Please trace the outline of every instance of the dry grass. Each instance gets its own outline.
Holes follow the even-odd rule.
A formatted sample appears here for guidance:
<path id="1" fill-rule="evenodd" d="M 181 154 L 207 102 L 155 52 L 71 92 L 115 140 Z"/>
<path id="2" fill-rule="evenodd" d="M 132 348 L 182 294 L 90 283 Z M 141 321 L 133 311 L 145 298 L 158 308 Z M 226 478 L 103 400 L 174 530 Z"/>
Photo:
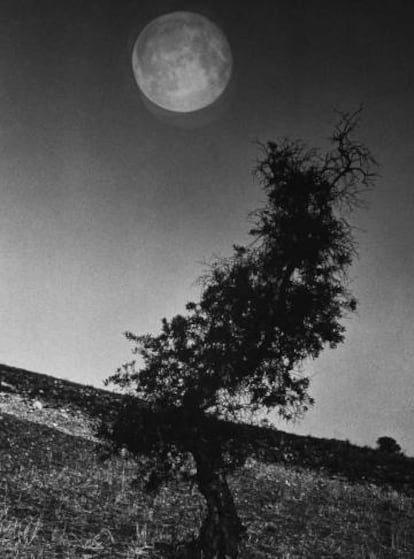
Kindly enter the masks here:
<path id="1" fill-rule="evenodd" d="M 34 410 L 29 401 L 15 396 L 6 397 L 0 407 L 0 557 L 6 559 L 63 559 L 168 558 L 167 548 L 196 533 L 204 511 L 202 499 L 194 489 L 184 485 L 164 489 L 154 498 L 149 498 L 132 485 L 135 475 L 134 461 L 115 456 L 102 464 L 97 455 L 98 442 L 84 437 L 88 426 L 80 416 L 58 408 Z M 367 483 L 352 483 L 343 479 L 335 479 L 316 471 L 250 460 L 242 470 L 230 480 L 240 514 L 247 528 L 247 536 L 240 559 L 318 559 L 322 558 L 371 559 L 414 558 L 414 497 Z"/>
<path id="2" fill-rule="evenodd" d="M 203 501 L 196 492 L 185 486 L 163 489 L 155 499 L 150 499 L 130 486 L 134 476 L 134 462 L 117 456 L 102 464 L 97 460 L 95 443 L 10 416 L 3 415 L 2 423 L 9 436 L 13 432 L 13 440 L 6 449 L 2 439 L 1 463 L 0 548 L 2 557 L 23 559 L 60 557 L 78 559 L 106 558 L 166 557 L 165 546 L 190 536 L 196 531 L 203 513 Z M 414 500 L 391 490 L 384 490 L 372 485 L 354 484 L 329 478 L 310 471 L 295 471 L 281 465 L 267 465 L 251 460 L 242 471 L 232 479 L 232 486 L 242 518 L 248 528 L 248 535 L 241 557 L 245 559 L 286 558 L 414 558 Z"/>

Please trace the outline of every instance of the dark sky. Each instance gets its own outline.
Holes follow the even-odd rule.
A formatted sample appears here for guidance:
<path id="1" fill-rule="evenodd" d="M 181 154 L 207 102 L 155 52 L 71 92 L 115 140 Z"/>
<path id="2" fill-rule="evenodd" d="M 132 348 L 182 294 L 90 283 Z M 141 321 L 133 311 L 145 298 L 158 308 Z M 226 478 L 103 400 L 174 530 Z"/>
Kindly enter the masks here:
<path id="1" fill-rule="evenodd" d="M 121 332 L 157 332 L 161 317 L 184 311 L 185 302 L 198 296 L 197 278 L 204 270 L 202 263 L 214 255 L 229 255 L 233 243 L 246 241 L 247 213 L 260 205 L 262 194 L 251 173 L 260 154 L 256 143 L 288 136 L 324 148 L 337 118 L 333 109 L 352 111 L 365 104 L 359 133 L 379 162 L 381 177 L 368 197 L 369 209 L 354 215 L 360 255 L 352 269 L 353 289 L 360 302 L 358 313 L 346 322 L 348 335 L 345 344 L 308 365 L 316 406 L 295 430 L 325 437 L 349 438 L 353 442 L 373 445 L 382 434 L 394 437 L 409 454 L 414 454 L 414 254 L 412 243 L 414 232 L 414 63 L 413 9 L 409 1 L 297 0 L 175 2 L 100 0 L 1 0 L 0 15 L 0 362 L 100 386 L 103 379 L 130 357 L 130 347 Z M 165 12 L 190 9 L 205 14 L 221 27 L 232 48 L 235 72 L 227 94 L 198 118 L 166 119 L 147 107 L 138 90 L 131 69 L 131 49 L 138 32 L 151 20 Z"/>

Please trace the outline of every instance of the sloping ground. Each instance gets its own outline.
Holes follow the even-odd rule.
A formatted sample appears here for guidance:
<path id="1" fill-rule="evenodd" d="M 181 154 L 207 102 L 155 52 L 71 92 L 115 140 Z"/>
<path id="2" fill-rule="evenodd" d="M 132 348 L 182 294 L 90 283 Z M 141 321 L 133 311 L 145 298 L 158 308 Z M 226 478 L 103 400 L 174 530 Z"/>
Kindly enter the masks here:
<path id="1" fill-rule="evenodd" d="M 109 392 L 0 365 L 0 558 L 58 558 L 82 559 L 103 558 L 168 557 L 166 547 L 196 531 L 203 513 L 203 501 L 193 488 L 183 485 L 165 489 L 153 500 L 131 484 L 134 478 L 134 462 L 117 456 L 105 462 L 99 460 L 99 445 L 91 431 L 93 425 L 85 412 L 103 413 L 103 409 L 115 409 L 120 399 Z M 310 470 L 252 459 L 231 481 L 240 515 L 249 529 L 241 559 L 302 558 L 414 558 L 414 499 L 406 494 L 367 483 L 352 483 L 339 479 L 333 479 L 319 469 Z M 271 442 L 277 431 L 252 428 L 259 443 L 255 451 L 256 455 L 262 453 L 268 461 L 289 452 Z M 236 426 L 247 441 L 252 440 L 250 428 Z M 304 436 L 303 442 L 308 448 L 312 441 Z"/>
<path id="2" fill-rule="evenodd" d="M 281 463 L 323 471 L 331 475 L 341 476 L 353 481 L 363 480 L 385 486 L 389 486 L 410 494 L 414 494 L 414 458 L 382 453 L 368 447 L 360 447 L 345 441 L 296 435 L 270 428 L 223 422 L 223 430 L 241 441 L 251 455 L 264 461 Z M 92 418 L 107 417 L 115 413 L 122 400 L 122 396 L 116 393 L 73 382 L 0 364 L 0 394 L 18 395 L 24 400 L 30 402 L 31 411 L 36 411 L 32 404 L 38 402 L 48 410 L 47 417 L 55 410 L 57 421 L 61 413 L 70 412 L 72 416 L 81 416 L 83 422 L 88 418 L 89 427 L 93 424 Z M 30 420 L 36 420 L 37 415 L 32 413 Z"/>
<path id="3" fill-rule="evenodd" d="M 39 401 L 51 408 L 66 408 L 96 416 L 110 412 L 116 408 L 123 397 L 119 394 L 66 380 L 5 365 L 0 365 L 0 391 L 4 393 L 17 394 L 26 399 Z"/>
<path id="4" fill-rule="evenodd" d="M 414 458 L 401 455 L 386 453 L 367 447 L 360 447 L 347 441 L 295 435 L 275 430 L 240 424 L 237 428 L 240 438 L 244 438 L 252 447 L 252 453 L 263 461 L 282 463 L 295 467 L 302 467 L 319 472 L 324 472 L 331 476 L 341 477 L 353 482 L 363 481 L 376 484 L 381 487 L 388 487 L 396 489 L 409 495 L 414 495 Z"/>

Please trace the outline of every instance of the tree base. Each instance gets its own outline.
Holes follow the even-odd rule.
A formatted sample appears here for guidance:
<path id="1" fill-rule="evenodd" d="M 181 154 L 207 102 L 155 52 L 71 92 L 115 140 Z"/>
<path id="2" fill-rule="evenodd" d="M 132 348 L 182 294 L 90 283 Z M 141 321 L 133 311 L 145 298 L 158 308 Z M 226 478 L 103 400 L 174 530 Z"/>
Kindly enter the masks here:
<path id="1" fill-rule="evenodd" d="M 233 546 L 233 553 L 228 554 L 229 549 L 223 549 L 222 545 L 219 550 L 212 542 L 203 542 L 200 538 L 187 542 L 183 543 L 176 547 L 174 551 L 172 551 L 168 557 L 171 559 L 237 559 L 240 543 L 242 536 L 240 535 Z M 245 529 L 243 528 L 243 534 L 245 533 Z"/>

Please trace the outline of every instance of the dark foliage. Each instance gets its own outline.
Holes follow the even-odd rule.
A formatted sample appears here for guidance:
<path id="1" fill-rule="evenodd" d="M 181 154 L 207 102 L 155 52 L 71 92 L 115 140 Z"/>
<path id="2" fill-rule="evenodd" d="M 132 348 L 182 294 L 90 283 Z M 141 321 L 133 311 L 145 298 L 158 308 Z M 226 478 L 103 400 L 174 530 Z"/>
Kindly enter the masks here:
<path id="1" fill-rule="evenodd" d="M 379 451 L 389 454 L 401 454 L 402 450 L 399 444 L 391 437 L 386 436 L 382 436 L 377 439 L 377 447 Z"/>
<path id="2" fill-rule="evenodd" d="M 362 192 L 371 186 L 373 160 L 366 147 L 352 138 L 359 116 L 343 114 L 332 138 L 333 149 L 325 154 L 305 147 L 302 143 L 285 140 L 279 143 L 269 142 L 263 146 L 263 156 L 257 167 L 257 173 L 266 197 L 264 206 L 253 213 L 252 242 L 246 246 L 235 246 L 231 258 L 215 260 L 202 280 L 200 301 L 187 303 L 186 314 L 163 320 L 160 335 L 125 335 L 135 346 L 134 352 L 139 359 L 125 365 L 107 380 L 123 387 L 133 388 L 135 395 L 128 399 L 114 423 L 103 427 L 102 433 L 118 447 L 123 444 L 134 454 L 147 472 L 147 484 L 152 490 L 189 467 L 195 469 L 195 480 L 207 503 L 207 517 L 201 529 L 198 551 L 207 559 L 236 556 L 242 530 L 226 480 L 226 473 L 243 462 L 238 445 L 232 442 L 219 420 L 223 418 L 237 418 L 247 408 L 253 412 L 263 408 L 276 409 L 282 417 L 289 419 L 305 411 L 313 403 L 308 393 L 309 379 L 301 374 L 301 365 L 306 358 L 317 358 L 325 347 L 335 347 L 344 340 L 343 317 L 356 309 L 356 301 L 348 289 L 346 275 L 356 251 L 351 227 L 345 213 L 362 204 Z M 146 402 L 147 408 L 136 406 L 135 396 Z"/>

